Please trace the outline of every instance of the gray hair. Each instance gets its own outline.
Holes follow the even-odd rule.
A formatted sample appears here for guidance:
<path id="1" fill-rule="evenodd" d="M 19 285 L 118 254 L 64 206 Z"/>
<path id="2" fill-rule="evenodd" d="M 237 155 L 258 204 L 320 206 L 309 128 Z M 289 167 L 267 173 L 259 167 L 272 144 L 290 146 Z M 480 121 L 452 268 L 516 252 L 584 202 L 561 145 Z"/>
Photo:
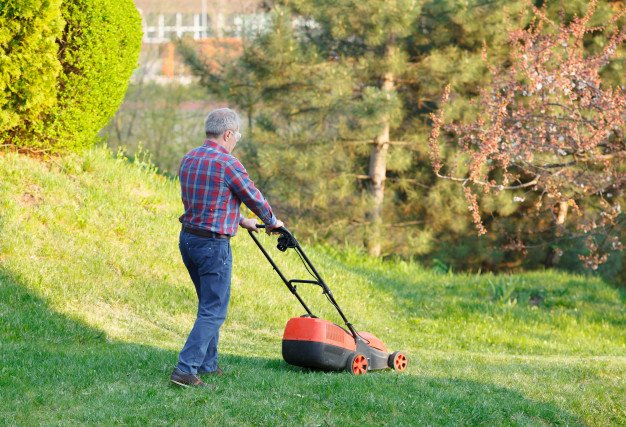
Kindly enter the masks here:
<path id="1" fill-rule="evenodd" d="M 206 118 L 204 124 L 206 136 L 216 138 L 220 136 L 228 130 L 238 130 L 240 126 L 240 120 L 238 114 L 234 111 L 228 108 L 222 108 L 211 111 Z"/>

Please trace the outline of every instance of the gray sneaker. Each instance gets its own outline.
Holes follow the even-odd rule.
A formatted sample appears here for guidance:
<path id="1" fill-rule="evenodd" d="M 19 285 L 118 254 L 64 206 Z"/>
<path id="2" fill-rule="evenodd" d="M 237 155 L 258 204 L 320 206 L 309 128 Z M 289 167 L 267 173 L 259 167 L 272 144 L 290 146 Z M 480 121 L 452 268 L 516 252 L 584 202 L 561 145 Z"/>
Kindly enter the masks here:
<path id="1" fill-rule="evenodd" d="M 210 385 L 204 382 L 196 375 L 184 372 L 177 368 L 175 368 L 170 377 L 170 381 L 175 384 L 185 388 L 190 387 L 214 387 L 212 384 Z"/>

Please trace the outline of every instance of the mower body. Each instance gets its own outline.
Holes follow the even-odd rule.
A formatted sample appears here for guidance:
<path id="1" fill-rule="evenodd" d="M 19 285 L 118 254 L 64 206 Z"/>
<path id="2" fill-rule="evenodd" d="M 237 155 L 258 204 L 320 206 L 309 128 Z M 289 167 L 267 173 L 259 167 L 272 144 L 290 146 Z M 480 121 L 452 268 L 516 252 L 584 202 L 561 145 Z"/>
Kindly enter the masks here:
<path id="1" fill-rule="evenodd" d="M 393 368 L 393 362 L 384 343 L 373 335 L 366 332 L 359 332 L 356 338 L 345 329 L 327 320 L 306 316 L 289 319 L 284 332 L 282 344 L 282 354 L 285 361 L 290 364 L 302 367 L 324 370 L 346 370 L 350 371 L 353 367 L 355 356 L 362 355 L 368 360 L 360 365 L 364 371 Z"/>

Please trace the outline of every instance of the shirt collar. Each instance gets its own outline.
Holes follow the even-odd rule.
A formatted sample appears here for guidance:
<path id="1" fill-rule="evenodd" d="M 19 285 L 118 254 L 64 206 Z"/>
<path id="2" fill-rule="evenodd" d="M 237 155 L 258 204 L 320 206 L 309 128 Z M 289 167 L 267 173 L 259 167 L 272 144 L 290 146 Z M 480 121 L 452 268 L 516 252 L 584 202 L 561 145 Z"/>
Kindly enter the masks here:
<path id="1" fill-rule="evenodd" d="M 203 145 L 222 152 L 226 154 L 229 154 L 228 150 L 222 146 L 218 144 L 214 141 L 209 139 L 206 139 Z"/>

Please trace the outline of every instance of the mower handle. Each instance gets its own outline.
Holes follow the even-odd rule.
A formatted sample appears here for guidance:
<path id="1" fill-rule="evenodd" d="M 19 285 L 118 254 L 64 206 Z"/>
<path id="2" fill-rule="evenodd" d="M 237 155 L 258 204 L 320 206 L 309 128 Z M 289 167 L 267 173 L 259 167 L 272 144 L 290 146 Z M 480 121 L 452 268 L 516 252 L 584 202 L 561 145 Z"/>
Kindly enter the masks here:
<path id="1" fill-rule="evenodd" d="M 251 230 L 247 230 L 250 236 L 274 269 L 292 293 L 299 301 L 310 317 L 315 317 L 309 308 L 297 292 L 296 288 L 292 283 L 292 281 L 288 280 L 280 270 L 270 255 L 265 249 L 259 240 L 254 234 L 256 234 Z M 281 234 L 279 241 L 286 236 L 289 241 L 294 242 L 295 246 L 299 246 L 292 234 L 284 227 L 280 227 L 270 231 L 275 230 Z M 257 227 L 262 229 L 267 228 L 264 224 L 256 224 Z M 279 249 L 283 251 L 287 249 L 287 246 L 281 249 L 279 244 Z"/>
<path id="2" fill-rule="evenodd" d="M 282 233 L 286 233 L 290 235 L 292 234 L 283 226 L 284 227 L 273 228 L 275 229 L 270 230 L 270 232 L 274 232 L 274 231 Z M 267 227 L 266 225 L 261 223 L 262 224 L 256 224 L 256 227 L 259 228 L 263 229 L 267 229 Z"/>
<path id="3" fill-rule="evenodd" d="M 289 280 L 285 277 L 264 247 L 251 230 L 247 230 L 250 236 L 288 288 L 296 297 L 307 312 L 309 316 L 315 317 L 297 292 L 296 288 L 292 283 L 309 283 L 318 285 L 322 288 L 332 304 L 336 309 L 356 340 L 358 334 L 346 317 L 338 305 L 328 286 L 321 277 L 303 250 L 294 236 L 284 226 L 270 230 L 271 233 L 275 231 L 281 234 L 278 240 L 278 249 L 283 252 L 290 248 L 295 249 L 307 269 L 315 279 L 314 281 L 308 280 L 299 280 L 295 279 Z M 266 224 L 256 224 L 257 228 L 263 229 L 267 229 Z"/>
<path id="4" fill-rule="evenodd" d="M 277 233 L 281 235 L 278 239 L 278 244 L 277 248 L 283 252 L 289 248 L 299 248 L 299 244 L 291 232 L 283 226 L 282 227 L 278 227 L 268 231 L 268 235 L 269 234 Z M 251 230 L 248 230 L 249 233 L 254 240 L 257 241 L 257 245 L 260 247 L 260 243 L 259 243 Z M 264 224 L 256 224 L 257 228 L 265 229 L 269 228 Z M 268 257 L 268 255 L 265 256 Z"/>

